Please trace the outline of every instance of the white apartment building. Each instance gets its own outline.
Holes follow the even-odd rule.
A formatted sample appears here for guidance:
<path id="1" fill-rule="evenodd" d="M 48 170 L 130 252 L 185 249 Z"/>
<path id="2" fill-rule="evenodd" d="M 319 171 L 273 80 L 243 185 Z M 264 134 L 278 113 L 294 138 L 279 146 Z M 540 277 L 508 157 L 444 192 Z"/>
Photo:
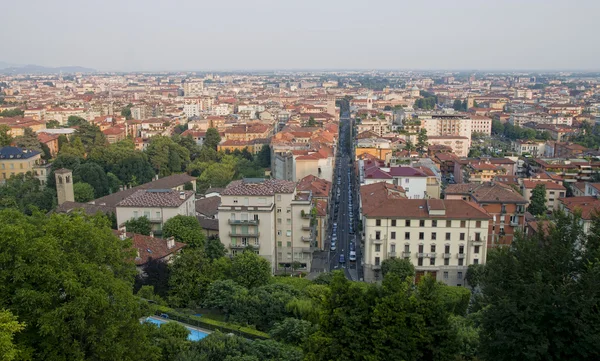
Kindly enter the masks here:
<path id="1" fill-rule="evenodd" d="M 460 200 L 445 200 L 431 199 L 425 200 L 405 199 L 392 190 L 384 188 L 380 183 L 361 187 L 361 213 L 364 236 L 364 276 L 366 281 L 375 281 L 381 278 L 381 266 L 383 261 L 390 258 L 403 258 L 410 261 L 416 269 L 417 279 L 426 273 L 432 274 L 437 280 L 453 286 L 464 286 L 467 268 L 471 264 L 485 264 L 487 252 L 486 243 L 490 216 L 475 204 Z"/>
<path id="2" fill-rule="evenodd" d="M 204 85 L 203 81 L 196 79 L 187 79 L 183 85 L 183 89 L 185 97 L 194 97 L 202 95 L 204 87 Z"/>
<path id="3" fill-rule="evenodd" d="M 484 134 L 489 137 L 491 134 L 492 123 L 492 119 L 484 116 L 472 115 L 470 116 L 471 124 L 471 129 L 472 133 L 479 133 Z"/>
<path id="4" fill-rule="evenodd" d="M 379 136 L 381 136 L 390 132 L 392 128 L 392 123 L 391 119 L 368 118 L 370 119 L 365 119 L 356 124 L 357 132 L 360 133 L 367 131 L 371 131 Z"/>
<path id="5" fill-rule="evenodd" d="M 453 114 L 441 114 L 433 113 L 431 114 L 419 114 L 418 119 L 421 123 L 421 128 L 425 128 L 428 136 L 443 136 L 450 135 L 466 137 L 470 140 L 472 132 L 471 125 L 472 121 L 465 115 Z"/>
<path id="6" fill-rule="evenodd" d="M 183 111 L 188 118 L 190 118 L 196 116 L 200 116 L 202 109 L 203 111 L 201 98 L 195 97 L 185 97 L 184 100 Z"/>
<path id="7" fill-rule="evenodd" d="M 213 105 L 210 110 L 210 114 L 217 116 L 225 116 L 233 113 L 233 110 L 231 105 L 226 103 L 222 103 L 214 105 Z"/>
<path id="8" fill-rule="evenodd" d="M 268 260 L 271 264 L 273 272 L 286 269 L 290 270 L 293 265 L 298 264 L 300 270 L 310 270 L 312 259 L 312 254 L 317 248 L 314 242 L 314 221 L 311 221 L 312 197 L 311 193 L 297 192 L 295 182 L 283 180 L 267 179 L 244 179 L 231 182 L 221 194 L 221 204 L 218 209 L 219 229 L 220 239 L 230 254 L 234 255 L 247 249 L 251 250 Z"/>
<path id="9" fill-rule="evenodd" d="M 120 227 L 127 221 L 141 217 L 145 217 L 149 219 L 152 224 L 152 229 L 155 234 L 162 234 L 162 228 L 167 220 L 178 215 L 195 216 L 195 191 L 180 191 L 169 189 L 144 189 L 135 192 L 121 201 L 116 206 L 116 213 L 117 223 Z"/>

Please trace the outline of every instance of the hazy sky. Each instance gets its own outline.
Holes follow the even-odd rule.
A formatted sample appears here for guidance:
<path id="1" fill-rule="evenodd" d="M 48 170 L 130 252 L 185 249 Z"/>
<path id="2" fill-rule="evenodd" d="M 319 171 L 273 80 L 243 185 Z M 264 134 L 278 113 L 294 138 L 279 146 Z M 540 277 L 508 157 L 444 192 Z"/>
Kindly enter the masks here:
<path id="1" fill-rule="evenodd" d="M 105 70 L 190 70 L 281 69 L 600 69 L 600 0 L 390 0 L 302 0 L 19 0 L 3 2 L 0 12 L 0 61 L 50 66 L 77 65 Z"/>

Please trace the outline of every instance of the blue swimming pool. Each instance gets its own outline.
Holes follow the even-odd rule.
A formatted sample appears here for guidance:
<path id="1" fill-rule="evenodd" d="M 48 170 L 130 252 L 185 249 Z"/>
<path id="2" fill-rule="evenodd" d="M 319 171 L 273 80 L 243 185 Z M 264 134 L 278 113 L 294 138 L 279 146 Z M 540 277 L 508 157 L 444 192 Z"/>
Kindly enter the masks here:
<path id="1" fill-rule="evenodd" d="M 208 336 L 208 334 L 204 332 L 186 326 L 186 327 L 190 332 L 189 336 L 188 334 L 188 339 L 191 341 L 198 341 Z M 168 322 L 160 319 L 149 317 L 145 319 L 147 323 L 148 322 L 155 324 L 159 326 Z"/>

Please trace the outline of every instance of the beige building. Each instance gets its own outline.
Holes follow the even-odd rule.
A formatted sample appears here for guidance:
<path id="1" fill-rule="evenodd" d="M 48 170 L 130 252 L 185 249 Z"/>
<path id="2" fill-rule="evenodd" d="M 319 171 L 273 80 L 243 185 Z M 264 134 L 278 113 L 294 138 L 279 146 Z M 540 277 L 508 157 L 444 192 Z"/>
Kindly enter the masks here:
<path id="1" fill-rule="evenodd" d="M 531 198 L 533 191 L 537 185 L 541 184 L 545 186 L 546 194 L 546 206 L 549 211 L 556 211 L 560 209 L 560 205 L 559 198 L 563 198 L 566 197 L 566 188 L 562 185 L 556 183 L 552 181 L 534 180 L 523 180 L 521 186 L 524 198 L 531 203 Z"/>
<path id="2" fill-rule="evenodd" d="M 428 145 L 442 145 L 447 146 L 451 148 L 453 153 L 459 157 L 464 157 L 468 156 L 470 144 L 470 137 L 449 135 L 443 136 L 428 136 Z"/>
<path id="3" fill-rule="evenodd" d="M 145 189 L 137 191 L 125 198 L 116 205 L 117 225 L 122 226 L 126 221 L 143 217 L 148 218 L 152 224 L 152 231 L 156 234 L 162 234 L 162 229 L 166 221 L 178 215 L 191 216 L 195 216 L 195 197 L 193 191 L 179 191 L 171 189 Z"/>
<path id="4" fill-rule="evenodd" d="M 12 176 L 29 172 L 32 172 L 35 166 L 40 164 L 41 155 L 39 151 L 7 146 L 0 148 L 0 182 L 4 182 Z"/>
<path id="5" fill-rule="evenodd" d="M 474 204 L 462 200 L 408 199 L 402 197 L 400 192 L 383 186 L 379 183 L 361 187 L 361 214 L 364 233 L 364 275 L 366 282 L 381 279 L 381 265 L 384 260 L 392 258 L 403 258 L 414 264 L 417 274 L 417 279 L 426 273 L 432 274 L 437 280 L 453 286 L 462 286 L 466 283 L 464 279 L 469 264 L 485 264 L 487 252 L 486 242 L 490 216 L 481 208 Z"/>
<path id="6" fill-rule="evenodd" d="M 297 192 L 295 183 L 291 181 L 258 179 L 244 179 L 231 182 L 221 194 L 221 204 L 219 208 L 219 229 L 220 239 L 230 254 L 234 255 L 247 249 L 251 249 L 271 263 L 273 271 L 289 269 L 293 264 L 297 264 L 301 270 L 310 270 L 313 252 L 317 249 L 314 240 L 314 222 L 311 215 L 312 205 L 312 194 L 308 192 Z"/>

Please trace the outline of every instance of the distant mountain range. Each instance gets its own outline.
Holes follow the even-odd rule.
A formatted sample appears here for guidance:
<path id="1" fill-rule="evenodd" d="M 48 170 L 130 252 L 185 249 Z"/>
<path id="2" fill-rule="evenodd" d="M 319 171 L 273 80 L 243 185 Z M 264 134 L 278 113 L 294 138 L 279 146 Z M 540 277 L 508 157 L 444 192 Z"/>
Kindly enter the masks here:
<path id="1" fill-rule="evenodd" d="M 47 74 L 68 73 L 89 73 L 97 71 L 94 69 L 77 66 L 48 67 L 30 64 L 26 65 L 20 65 L 12 64 L 0 61 L 0 74 Z"/>

